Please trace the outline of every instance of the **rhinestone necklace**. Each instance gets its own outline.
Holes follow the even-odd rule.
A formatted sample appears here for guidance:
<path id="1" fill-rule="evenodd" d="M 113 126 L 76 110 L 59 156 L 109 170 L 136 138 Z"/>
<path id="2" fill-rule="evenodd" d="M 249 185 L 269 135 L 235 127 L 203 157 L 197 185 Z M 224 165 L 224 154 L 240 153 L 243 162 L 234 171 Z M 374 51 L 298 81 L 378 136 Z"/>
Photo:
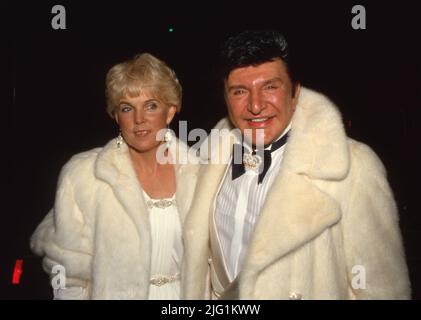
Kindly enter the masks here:
<path id="1" fill-rule="evenodd" d="M 147 200 L 146 205 L 147 203 L 148 208 L 151 209 L 154 207 L 161 209 L 164 209 L 169 207 L 175 204 L 175 200 L 161 199 L 159 200 Z"/>

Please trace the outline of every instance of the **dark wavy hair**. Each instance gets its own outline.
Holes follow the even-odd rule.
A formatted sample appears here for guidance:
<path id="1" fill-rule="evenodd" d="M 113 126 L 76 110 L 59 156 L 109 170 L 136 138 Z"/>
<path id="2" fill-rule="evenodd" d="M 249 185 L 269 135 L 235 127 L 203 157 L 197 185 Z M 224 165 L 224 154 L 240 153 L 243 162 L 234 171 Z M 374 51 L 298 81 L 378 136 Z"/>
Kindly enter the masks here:
<path id="1" fill-rule="evenodd" d="M 291 67 L 291 60 L 289 54 L 288 45 L 284 36 L 277 31 L 273 30 L 247 30 L 232 36 L 228 38 L 222 47 L 220 55 L 219 68 L 219 74 L 223 81 L 227 79 L 231 71 L 238 68 L 249 66 L 256 66 L 266 62 L 272 61 L 278 58 L 284 62 L 288 74 L 293 84 L 298 82 Z"/>

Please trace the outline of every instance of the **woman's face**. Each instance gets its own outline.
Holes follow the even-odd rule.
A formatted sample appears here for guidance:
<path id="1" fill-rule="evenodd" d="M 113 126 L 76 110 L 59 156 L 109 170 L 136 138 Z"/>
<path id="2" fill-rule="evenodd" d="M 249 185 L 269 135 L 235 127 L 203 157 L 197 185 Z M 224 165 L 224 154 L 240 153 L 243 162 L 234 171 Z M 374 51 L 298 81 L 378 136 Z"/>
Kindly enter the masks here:
<path id="1" fill-rule="evenodd" d="M 150 151 L 155 149 L 163 142 L 157 135 L 158 131 L 166 127 L 172 120 L 176 111 L 176 107 L 167 105 L 153 97 L 147 92 L 142 92 L 139 96 L 133 97 L 125 96 L 120 100 L 115 112 L 115 118 L 120 127 L 121 132 L 124 139 L 127 144 L 131 149 L 141 153 Z"/>

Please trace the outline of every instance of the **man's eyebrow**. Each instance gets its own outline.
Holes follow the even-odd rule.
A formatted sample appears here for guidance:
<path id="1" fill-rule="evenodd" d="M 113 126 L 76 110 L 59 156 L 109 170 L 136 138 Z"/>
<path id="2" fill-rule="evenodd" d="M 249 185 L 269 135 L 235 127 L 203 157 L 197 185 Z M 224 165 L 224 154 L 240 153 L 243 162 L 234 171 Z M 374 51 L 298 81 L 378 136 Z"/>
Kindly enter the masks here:
<path id="1" fill-rule="evenodd" d="M 284 83 L 284 81 L 282 78 L 278 77 L 274 77 L 274 78 L 267 80 L 262 83 L 263 86 L 276 82 Z M 249 89 L 244 85 L 232 85 L 228 87 L 227 91 L 229 92 L 233 90 L 240 89 Z"/>
<path id="2" fill-rule="evenodd" d="M 263 86 L 267 85 L 268 84 L 274 83 L 275 82 L 279 82 L 284 83 L 283 79 L 279 78 L 281 77 L 276 77 L 271 79 L 270 79 L 263 82 Z"/>
<path id="3" fill-rule="evenodd" d="M 247 89 L 247 87 L 243 85 L 231 85 L 233 86 L 229 86 L 227 90 L 229 92 L 233 90 L 240 89 Z"/>

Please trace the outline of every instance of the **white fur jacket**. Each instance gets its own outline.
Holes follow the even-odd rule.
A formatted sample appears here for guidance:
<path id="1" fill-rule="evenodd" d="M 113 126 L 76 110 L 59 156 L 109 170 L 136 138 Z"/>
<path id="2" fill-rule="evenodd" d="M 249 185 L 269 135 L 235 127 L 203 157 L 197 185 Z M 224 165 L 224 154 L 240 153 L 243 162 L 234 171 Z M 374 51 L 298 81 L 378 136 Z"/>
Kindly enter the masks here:
<path id="1" fill-rule="evenodd" d="M 386 178 L 386 172 L 380 160 L 368 146 L 346 137 L 340 114 L 332 102 L 322 95 L 308 89 L 302 88 L 297 108 L 292 120 L 292 126 L 281 169 L 268 195 L 253 234 L 243 268 L 238 277 L 239 299 L 405 299 L 410 298 L 410 285 L 398 220 L 397 208 Z M 199 299 L 206 295 L 209 249 L 209 217 L 211 205 L 226 169 L 226 164 L 211 164 L 201 169 L 197 183 L 196 194 L 185 224 L 186 255 L 182 295 L 188 299 Z M 229 127 L 227 120 L 223 120 L 217 127 Z M 218 154 L 233 150 L 230 146 Z"/>
<path id="2" fill-rule="evenodd" d="M 43 263 L 45 271 L 50 274 L 53 265 L 59 263 L 65 267 L 66 275 L 66 287 L 84 287 L 88 298 L 95 299 L 147 299 L 150 279 L 151 247 L 150 225 L 146 207 L 139 184 L 128 154 L 128 147 L 124 143 L 119 150 L 114 139 L 103 148 L 98 148 L 76 155 L 63 167 L 59 180 L 54 207 L 38 227 L 31 239 L 31 247 L 34 252 L 45 257 Z M 176 200 L 182 224 L 191 203 L 196 182 L 199 165 L 191 164 L 175 164 L 176 178 Z M 172 155 L 186 156 L 176 151 L 188 149 L 185 144 L 177 140 L 170 148 Z"/>

